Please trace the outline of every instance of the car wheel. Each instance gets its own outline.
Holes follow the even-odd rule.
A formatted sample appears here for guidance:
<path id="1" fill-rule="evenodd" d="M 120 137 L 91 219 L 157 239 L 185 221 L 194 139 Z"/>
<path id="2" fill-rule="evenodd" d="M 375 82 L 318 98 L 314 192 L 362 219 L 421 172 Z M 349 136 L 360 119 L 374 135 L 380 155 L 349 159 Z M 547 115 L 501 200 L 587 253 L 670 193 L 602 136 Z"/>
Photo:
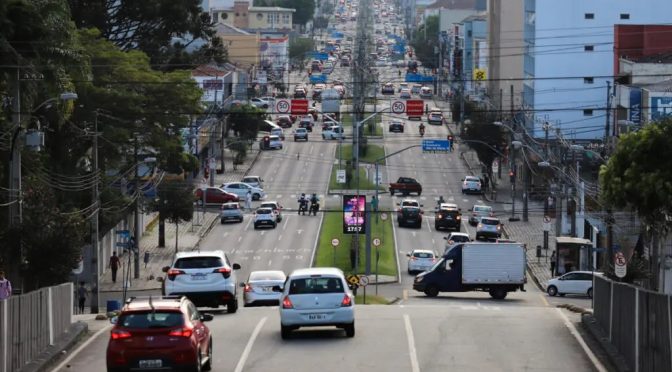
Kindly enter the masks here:
<path id="1" fill-rule="evenodd" d="M 277 226 L 277 222 L 276 222 L 272 225 L 272 226 L 274 230 Z"/>
<path id="2" fill-rule="evenodd" d="M 550 296 L 556 296 L 558 292 L 556 287 L 552 285 L 547 288 L 547 294 Z"/>
<path id="3" fill-rule="evenodd" d="M 290 337 L 291 331 L 292 331 L 290 327 L 285 326 L 281 325 L 281 338 L 286 340 L 287 339 Z"/>
<path id="4" fill-rule="evenodd" d="M 258 225 L 256 224 L 254 224 L 254 228 L 255 230 L 258 229 Z"/>
<path id="5" fill-rule="evenodd" d="M 252 199 L 256 201 L 260 200 L 261 197 L 260 194 L 256 193 L 254 195 L 253 193 Z"/>
<path id="6" fill-rule="evenodd" d="M 594 297 L 593 296 L 593 289 L 591 288 L 589 288 L 587 292 L 587 296 L 590 298 Z"/>
<path id="7" fill-rule="evenodd" d="M 437 224 L 435 224 L 435 230 L 438 230 L 436 231 L 440 230 L 440 226 Z"/>
<path id="8" fill-rule="evenodd" d="M 508 294 L 507 291 L 501 288 L 497 288 L 495 289 L 491 289 L 489 292 L 490 296 L 494 299 L 499 300 L 503 300 L 507 295 Z"/>
<path id="9" fill-rule="evenodd" d="M 347 337 L 351 338 L 355 336 L 355 325 L 353 320 L 353 323 L 349 324 L 344 327 L 345 332 Z"/>
<path id="10" fill-rule="evenodd" d="M 426 296 L 430 297 L 434 297 L 438 296 L 439 292 L 438 288 L 436 286 L 430 285 L 432 286 L 427 287 L 424 292 L 425 292 Z"/>
<path id="11" fill-rule="evenodd" d="M 203 364 L 202 369 L 204 371 L 210 371 L 212 367 L 212 339 L 211 337 L 209 341 L 208 352 L 208 358 L 205 364 Z"/>
<path id="12" fill-rule="evenodd" d="M 393 196 L 395 191 L 394 189 L 390 189 L 390 195 Z"/>
<path id="13" fill-rule="evenodd" d="M 243 217 L 240 217 L 239 222 L 240 223 L 244 222 L 243 221 Z"/>
<path id="14" fill-rule="evenodd" d="M 227 313 L 231 313 L 232 314 L 237 312 L 238 306 L 238 300 L 236 299 L 232 299 L 234 300 L 229 301 L 227 305 Z"/>
<path id="15" fill-rule="evenodd" d="M 224 219 L 220 219 L 220 223 L 223 224 L 225 224 L 225 220 Z"/>

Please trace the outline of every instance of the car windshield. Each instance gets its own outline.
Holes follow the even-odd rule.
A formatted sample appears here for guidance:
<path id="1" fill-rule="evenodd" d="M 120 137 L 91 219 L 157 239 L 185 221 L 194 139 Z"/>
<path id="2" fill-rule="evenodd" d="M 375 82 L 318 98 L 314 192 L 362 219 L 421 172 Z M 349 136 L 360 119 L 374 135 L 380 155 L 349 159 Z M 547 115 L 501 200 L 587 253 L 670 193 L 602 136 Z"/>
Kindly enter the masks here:
<path id="1" fill-rule="evenodd" d="M 474 206 L 474 211 L 477 212 L 491 212 L 492 210 L 492 208 L 491 207 L 481 206 L 476 206 L 475 208 Z"/>
<path id="2" fill-rule="evenodd" d="M 483 218 L 481 219 L 481 223 L 482 223 L 486 225 L 497 225 L 499 224 L 499 220 L 495 219 L 491 219 Z"/>
<path id="3" fill-rule="evenodd" d="M 218 257 L 199 256 L 195 257 L 186 257 L 178 259 L 175 263 L 174 267 L 180 269 L 195 269 L 208 268 L 219 267 L 223 266 L 222 258 Z"/>
<path id="4" fill-rule="evenodd" d="M 182 325 L 184 322 L 183 316 L 181 312 L 153 311 L 146 311 L 141 312 L 137 312 L 121 313 L 116 325 L 128 328 L 144 329 L 155 328 L 170 328 Z"/>
<path id="5" fill-rule="evenodd" d="M 239 209 L 239 205 L 237 204 L 224 204 L 222 207 L 223 210 L 234 210 Z"/>
<path id="6" fill-rule="evenodd" d="M 427 252 L 414 252 L 413 255 L 413 257 L 418 258 L 432 258 L 434 257 L 433 253 Z"/>
<path id="7" fill-rule="evenodd" d="M 262 203 L 260 207 L 263 208 L 277 209 L 278 208 L 276 204 L 274 203 Z"/>
<path id="8" fill-rule="evenodd" d="M 285 275 L 283 272 L 275 271 L 268 271 L 264 272 L 255 272 L 251 273 L 249 277 L 249 281 L 270 280 L 280 280 L 284 281 L 285 279 Z"/>
<path id="9" fill-rule="evenodd" d="M 313 277 L 309 278 L 302 278 L 292 279 L 289 286 L 289 295 L 298 294 L 309 294 L 332 293 L 344 293 L 345 291 L 343 284 L 340 278 L 332 277 Z"/>
<path id="10" fill-rule="evenodd" d="M 259 209 L 255 212 L 259 215 L 271 214 L 272 213 L 272 209 L 268 208 L 263 208 L 265 209 Z"/>
<path id="11" fill-rule="evenodd" d="M 442 258 L 438 260 L 437 261 L 428 271 L 433 271 L 438 267 L 439 267 L 443 264 L 445 260 Z"/>
<path id="12" fill-rule="evenodd" d="M 451 240 L 455 242 L 469 242 L 469 240 L 470 240 L 468 236 L 458 235 L 454 235 L 456 236 L 451 236 L 450 239 Z"/>

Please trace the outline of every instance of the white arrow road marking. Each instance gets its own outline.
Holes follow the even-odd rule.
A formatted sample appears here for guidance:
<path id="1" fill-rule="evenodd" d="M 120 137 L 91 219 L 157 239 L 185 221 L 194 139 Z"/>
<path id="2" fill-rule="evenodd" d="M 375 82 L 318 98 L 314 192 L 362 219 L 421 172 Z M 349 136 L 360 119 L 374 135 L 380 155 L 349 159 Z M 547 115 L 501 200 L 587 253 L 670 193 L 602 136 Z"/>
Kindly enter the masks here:
<path id="1" fill-rule="evenodd" d="M 417 355 L 412 326 L 410 320 L 408 313 L 403 315 L 407 338 L 412 372 L 419 372 L 420 370 Z"/>
<path id="2" fill-rule="evenodd" d="M 260 260 L 261 258 L 261 256 L 253 256 L 253 260 Z"/>
<path id="3" fill-rule="evenodd" d="M 412 233 L 413 238 L 414 237 L 416 236 L 416 232 L 414 230 Z"/>
<path id="4" fill-rule="evenodd" d="M 303 260 L 303 256 L 301 255 L 297 255 L 296 254 L 295 259 L 299 260 Z"/>
<path id="5" fill-rule="evenodd" d="M 303 230 L 301 229 L 297 229 L 297 234 L 299 234 L 300 235 Z"/>
<path id="6" fill-rule="evenodd" d="M 272 260 L 269 260 L 268 265 L 269 266 L 271 266 Z"/>
<path id="7" fill-rule="evenodd" d="M 250 354 L 253 345 L 260 331 L 267 319 L 267 317 L 263 317 L 259 322 L 255 328 L 236 366 L 234 372 L 242 372 L 245 364 Z"/>
<path id="8" fill-rule="evenodd" d="M 242 236 L 239 236 L 238 241 L 239 242 L 242 240 Z"/>
<path id="9" fill-rule="evenodd" d="M 224 232 L 222 235 L 222 237 L 227 237 L 228 236 L 228 232 Z"/>
<path id="10" fill-rule="evenodd" d="M 265 230 L 262 230 L 260 235 L 264 236 L 263 235 L 265 234 Z"/>

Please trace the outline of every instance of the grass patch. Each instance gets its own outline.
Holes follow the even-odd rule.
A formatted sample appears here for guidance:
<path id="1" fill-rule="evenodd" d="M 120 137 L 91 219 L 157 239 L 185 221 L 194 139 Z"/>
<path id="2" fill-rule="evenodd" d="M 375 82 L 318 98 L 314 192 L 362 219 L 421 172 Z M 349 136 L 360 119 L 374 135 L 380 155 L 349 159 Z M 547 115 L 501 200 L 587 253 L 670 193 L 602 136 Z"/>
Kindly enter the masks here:
<path id="1" fill-rule="evenodd" d="M 342 221 L 343 214 L 339 211 L 326 212 L 321 229 L 315 260 L 315 267 L 338 267 L 346 273 L 365 273 L 365 235 L 361 233 L 359 237 L 360 245 L 359 266 L 357 270 L 352 269 L 350 261 L 350 251 L 351 243 L 355 236 L 343 234 Z M 379 275 L 397 276 L 397 272 L 393 236 L 392 223 L 390 217 L 385 221 L 373 219 L 370 221 L 372 238 L 380 238 L 382 245 L 378 248 L 380 253 L 379 266 Z M 375 273 L 375 260 L 376 256 L 375 249 L 372 244 L 371 263 L 372 276 Z M 332 238 L 338 238 L 340 242 L 339 246 L 334 249 L 331 243 Z M 367 293 L 367 304 L 370 298 Z M 363 292 L 360 287 L 358 294 Z M 334 264 L 334 252 L 336 256 Z M 358 299 L 357 303 L 361 303 Z"/>
<path id="2" fill-rule="evenodd" d="M 367 293 L 366 300 L 366 305 L 389 305 L 389 301 L 383 297 L 374 295 Z M 361 286 L 358 290 L 358 293 L 355 299 L 355 303 L 358 305 L 364 304 L 363 288 L 362 290 Z M 367 292 L 371 292 L 371 290 L 375 290 L 373 286 L 367 289 Z"/>
<path id="3" fill-rule="evenodd" d="M 373 164 L 376 160 L 385 156 L 385 153 L 383 147 L 371 144 L 367 145 L 366 155 L 360 153 L 360 163 L 369 163 Z M 352 154 L 353 147 L 351 143 L 348 145 L 341 145 L 342 147 L 340 151 L 337 148 L 336 155 L 336 159 L 339 160 L 339 152 L 340 154 L 340 159 L 343 161 L 351 160 L 353 155 Z M 378 165 L 383 165 L 386 163 L 384 161 Z"/>
<path id="4" fill-rule="evenodd" d="M 341 122 L 344 127 L 349 126 L 351 127 L 353 124 L 353 115 L 351 114 L 346 114 L 342 115 L 342 122 Z M 367 131 L 366 125 L 371 122 L 375 120 L 376 124 L 378 124 L 382 123 L 382 114 L 380 114 L 376 116 L 375 117 L 368 120 L 364 123 L 365 128 L 363 129 L 366 135 Z M 369 115 L 370 115 L 370 113 L 366 113 L 365 117 Z"/>
<path id="5" fill-rule="evenodd" d="M 344 184 L 336 183 L 336 174 L 337 166 L 333 167 L 331 176 L 329 184 L 329 189 L 333 190 L 356 189 L 356 179 L 352 176 L 350 184 Z M 364 168 L 360 167 L 359 172 L 359 186 L 360 190 L 375 190 L 375 184 L 370 180 L 366 178 L 366 172 Z M 386 192 L 384 185 L 379 185 L 379 191 Z"/>

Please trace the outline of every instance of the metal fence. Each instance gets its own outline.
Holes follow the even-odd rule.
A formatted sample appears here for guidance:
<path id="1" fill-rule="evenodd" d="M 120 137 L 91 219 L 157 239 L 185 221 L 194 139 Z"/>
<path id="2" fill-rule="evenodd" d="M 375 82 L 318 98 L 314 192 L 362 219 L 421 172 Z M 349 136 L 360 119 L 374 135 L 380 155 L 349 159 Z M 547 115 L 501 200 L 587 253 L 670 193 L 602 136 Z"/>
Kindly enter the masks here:
<path id="1" fill-rule="evenodd" d="M 597 275 L 595 279 L 594 302 L 594 314 L 600 326 L 605 330 L 611 344 L 615 346 L 624 358 L 631 369 L 636 372 L 672 372 L 672 296 L 650 291 L 624 283 L 615 282 Z"/>
<path id="2" fill-rule="evenodd" d="M 0 301 L 0 372 L 17 371 L 35 358 L 50 345 L 72 324 L 73 296 L 73 283 L 66 283 L 56 286 L 43 288 L 26 294 L 10 297 L 9 299 Z"/>

